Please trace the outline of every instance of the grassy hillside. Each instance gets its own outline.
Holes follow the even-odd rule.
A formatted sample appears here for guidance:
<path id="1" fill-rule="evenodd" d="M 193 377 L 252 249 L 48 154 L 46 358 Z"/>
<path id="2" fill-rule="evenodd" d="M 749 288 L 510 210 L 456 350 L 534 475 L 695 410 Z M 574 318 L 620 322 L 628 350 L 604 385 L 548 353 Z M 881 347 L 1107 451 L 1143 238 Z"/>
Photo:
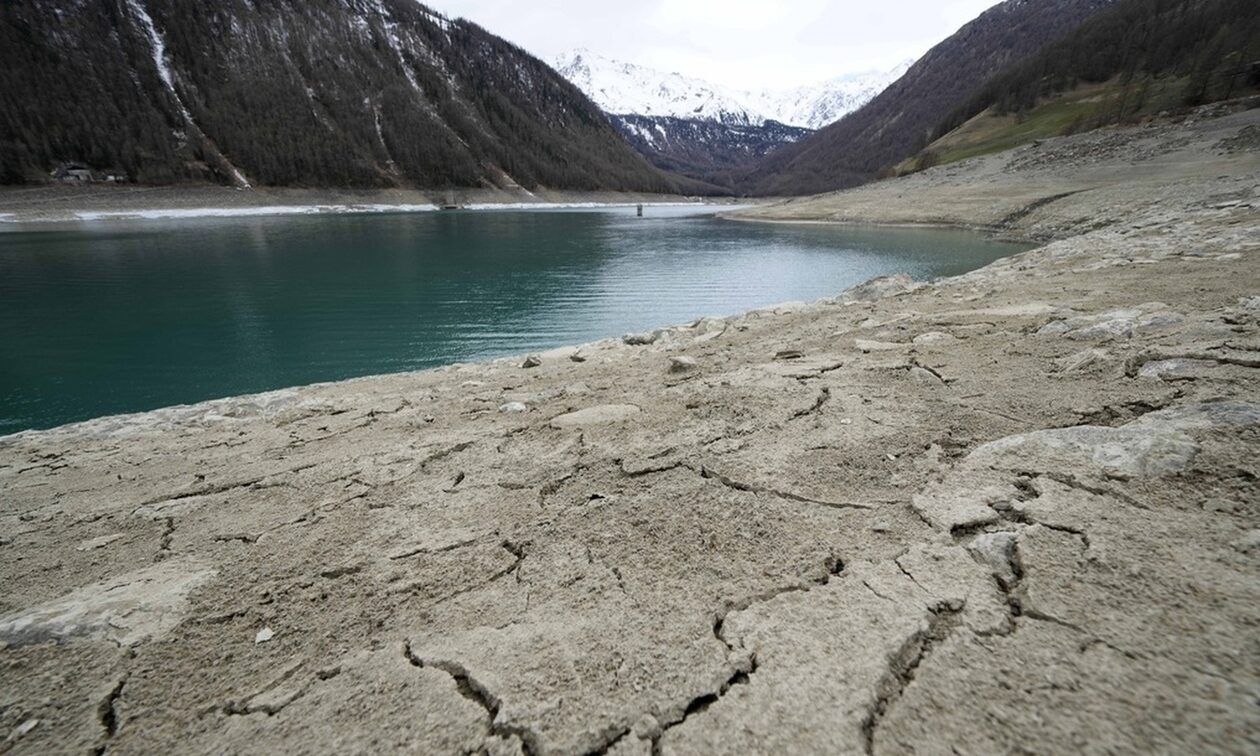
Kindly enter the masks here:
<path id="1" fill-rule="evenodd" d="M 881 171 L 918 152 L 927 142 L 926 137 L 949 115 L 971 99 L 987 80 L 1007 67 L 1073 32 L 1083 21 L 1109 6 L 1112 0 L 1009 0 L 993 7 L 929 51 L 904 76 L 862 108 L 800 142 L 771 153 L 742 177 L 740 187 L 757 194 L 810 194 L 856 185 L 874 179 Z"/>
<path id="2" fill-rule="evenodd" d="M 1253 0 L 1121 0 L 1116 6 L 1093 17 L 1074 34 L 1000 73 L 933 130 L 934 141 L 922 152 L 898 166 L 898 173 L 1001 151 L 1035 139 L 1072 133 L 1113 124 L 1134 122 L 1149 116 L 1260 92 L 1260 9 Z"/>

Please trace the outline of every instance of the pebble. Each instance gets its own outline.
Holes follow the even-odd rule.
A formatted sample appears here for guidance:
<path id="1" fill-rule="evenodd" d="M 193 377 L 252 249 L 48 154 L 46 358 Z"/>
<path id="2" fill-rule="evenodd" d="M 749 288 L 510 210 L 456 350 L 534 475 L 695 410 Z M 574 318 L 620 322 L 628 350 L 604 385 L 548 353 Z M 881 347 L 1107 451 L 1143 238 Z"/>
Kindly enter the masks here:
<path id="1" fill-rule="evenodd" d="M 627 334 L 623 336 L 622 341 L 627 345 L 636 346 L 649 345 L 658 340 L 659 332 L 643 332 L 645 333 Z"/>
<path id="2" fill-rule="evenodd" d="M 996 532 L 980 534 L 967 547 L 978 557 L 990 567 L 994 575 L 1008 585 L 1012 584 L 1016 578 L 1013 567 L 1014 549 L 1017 536 L 1011 532 Z"/>
<path id="3" fill-rule="evenodd" d="M 910 369 L 909 374 L 911 379 L 920 385 L 932 387 L 944 385 L 942 380 L 934 373 L 921 367 L 915 366 Z"/>
<path id="4" fill-rule="evenodd" d="M 872 524 L 871 530 L 876 533 L 885 533 L 891 531 L 891 526 L 886 522 L 876 522 L 873 526 Z"/>
<path id="5" fill-rule="evenodd" d="M 274 636 L 274 632 L 271 628 L 267 627 L 258 631 L 255 637 L 255 643 L 258 644 L 270 641 Z"/>
<path id="6" fill-rule="evenodd" d="M 687 372 L 696 369 L 698 365 L 697 361 L 693 358 L 688 356 L 676 356 L 670 358 L 670 372 L 677 373 Z"/>
<path id="7" fill-rule="evenodd" d="M 36 728 L 40 723 L 39 719 L 33 718 L 25 721 L 14 729 L 8 737 L 8 741 L 13 741 L 26 735 Z"/>
<path id="8" fill-rule="evenodd" d="M 527 411 L 527 405 L 521 402 L 514 401 L 512 402 L 507 402 L 499 406 L 498 411 L 501 413 L 518 413 Z"/>
<path id="9" fill-rule="evenodd" d="M 540 357 L 536 355 L 529 355 L 522 364 L 521 367 L 526 369 L 538 367 L 543 363 Z"/>

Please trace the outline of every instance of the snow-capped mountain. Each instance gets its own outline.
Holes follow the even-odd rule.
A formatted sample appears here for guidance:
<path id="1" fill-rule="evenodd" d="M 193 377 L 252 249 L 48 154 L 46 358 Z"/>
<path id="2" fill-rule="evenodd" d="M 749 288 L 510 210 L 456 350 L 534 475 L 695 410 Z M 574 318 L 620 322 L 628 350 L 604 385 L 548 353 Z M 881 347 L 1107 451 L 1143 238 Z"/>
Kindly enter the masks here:
<path id="1" fill-rule="evenodd" d="M 592 53 L 584 49 L 578 49 L 553 61 L 556 70 L 590 97 L 601 109 L 610 114 L 660 117 L 691 118 L 743 126 L 763 124 L 767 117 L 753 111 L 732 93 L 703 80 L 613 60 Z"/>
<path id="2" fill-rule="evenodd" d="M 609 59 L 581 48 L 552 61 L 557 71 L 584 92 L 600 108 L 628 142 L 658 167 L 720 186 L 733 187 L 739 171 L 780 148 L 797 141 L 864 105 L 909 68 L 909 62 L 889 72 L 868 72 L 843 76 L 825 82 L 783 91 L 737 91 L 700 79 Z"/>
<path id="3" fill-rule="evenodd" d="M 806 129 L 818 129 L 859 108 L 905 72 L 911 62 L 907 62 L 888 72 L 870 71 L 842 76 L 828 81 L 787 90 L 733 90 L 704 80 L 610 59 L 581 48 L 552 61 L 558 72 L 581 89 L 606 112 L 611 114 L 700 119 L 741 126 L 764 125 L 768 120 Z"/>
<path id="4" fill-rule="evenodd" d="M 745 101 L 772 119 L 785 124 L 816 130 L 836 121 L 866 104 L 907 71 L 914 61 L 908 60 L 889 71 L 869 71 L 844 75 L 821 83 L 803 86 L 786 91 L 765 90 L 744 93 Z"/>

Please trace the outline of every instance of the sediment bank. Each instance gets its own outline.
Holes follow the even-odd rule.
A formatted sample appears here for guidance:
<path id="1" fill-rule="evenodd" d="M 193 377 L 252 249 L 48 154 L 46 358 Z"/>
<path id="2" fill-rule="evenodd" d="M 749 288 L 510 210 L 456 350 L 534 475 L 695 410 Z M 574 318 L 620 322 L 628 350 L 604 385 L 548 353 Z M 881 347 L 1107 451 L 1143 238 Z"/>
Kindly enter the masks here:
<path id="1" fill-rule="evenodd" d="M 540 355 L 280 391 L 0 438 L 0 735 L 16 753 L 56 750 L 261 752 L 317 750 L 523 753 L 908 752 L 1254 752 L 1260 745 L 1260 647 L 1260 143 L 1260 110 L 1195 123 L 1071 137 L 858 190 L 756 211 L 763 219 L 956 223 L 1057 241 L 966 275 L 929 284 L 883 278 L 825 302 L 779 307 Z"/>
<path id="2" fill-rule="evenodd" d="M 283 215 L 344 214 L 433 211 L 451 202 L 461 208 L 488 209 L 515 209 L 636 205 L 732 205 L 736 202 L 728 198 L 706 198 L 612 192 L 472 190 L 445 192 L 438 190 L 358 190 L 261 188 L 245 190 L 217 186 L 57 185 L 0 189 L 0 224 L 30 224 L 139 219 L 165 219 Z"/>

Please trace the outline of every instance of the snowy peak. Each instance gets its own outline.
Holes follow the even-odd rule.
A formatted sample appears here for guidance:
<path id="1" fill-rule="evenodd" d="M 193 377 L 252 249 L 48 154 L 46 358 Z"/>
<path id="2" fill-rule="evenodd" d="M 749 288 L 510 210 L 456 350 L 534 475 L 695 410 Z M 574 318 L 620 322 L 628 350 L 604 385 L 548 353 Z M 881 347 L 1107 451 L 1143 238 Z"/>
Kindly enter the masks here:
<path id="1" fill-rule="evenodd" d="M 675 73 L 668 73 L 603 57 L 584 49 L 578 49 L 553 61 L 556 70 L 580 89 L 607 113 L 702 119 L 737 125 L 759 125 L 767 118 L 752 111 L 736 97 L 709 82 Z"/>
<path id="2" fill-rule="evenodd" d="M 818 84 L 802 86 L 785 92 L 765 91 L 748 93 L 749 101 L 772 118 L 783 123 L 813 129 L 819 129 L 862 107 L 904 74 L 915 61 L 908 59 L 890 71 L 874 70 L 844 75 Z"/>
<path id="3" fill-rule="evenodd" d="M 907 62 L 890 71 L 871 71 L 846 75 L 824 82 L 784 91 L 771 90 L 747 91 L 732 90 L 704 80 L 610 59 L 579 48 L 552 61 L 558 72 L 578 87 L 606 112 L 614 114 L 699 119 L 740 126 L 759 125 L 772 121 L 803 128 L 818 129 L 861 107 L 904 73 L 912 61 Z"/>

